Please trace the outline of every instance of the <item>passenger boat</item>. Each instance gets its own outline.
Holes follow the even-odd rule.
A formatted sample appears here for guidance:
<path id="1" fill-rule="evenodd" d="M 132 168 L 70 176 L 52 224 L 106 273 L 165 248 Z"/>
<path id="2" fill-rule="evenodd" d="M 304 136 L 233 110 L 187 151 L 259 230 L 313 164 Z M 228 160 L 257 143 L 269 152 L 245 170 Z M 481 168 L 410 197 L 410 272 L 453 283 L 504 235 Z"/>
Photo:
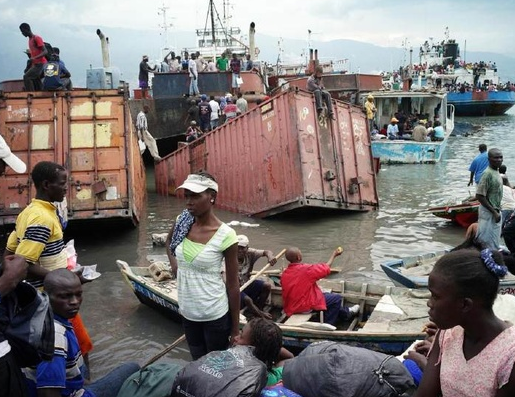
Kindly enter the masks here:
<path id="1" fill-rule="evenodd" d="M 345 305 L 350 306 L 356 304 L 360 304 L 360 315 L 343 327 L 336 328 L 316 320 L 318 313 L 297 314 L 287 318 L 282 311 L 282 299 L 280 287 L 273 287 L 270 302 L 270 312 L 282 330 L 285 347 L 292 349 L 301 349 L 313 342 L 324 340 L 341 342 L 391 354 L 399 354 L 406 350 L 414 340 L 424 338 L 423 326 L 428 320 L 426 302 L 427 294 L 418 294 L 404 288 L 345 281 L 339 282 L 324 280 L 319 282 L 323 290 L 341 294 Z M 177 296 L 176 282 L 172 280 L 157 282 L 151 277 L 148 267 L 133 267 L 118 259 L 117 264 L 125 280 L 129 285 L 140 302 L 158 310 L 168 317 L 176 321 L 181 320 Z M 240 315 L 240 328 L 246 323 L 246 318 Z M 418 307 L 417 315 L 413 315 L 413 307 Z"/>
<path id="2" fill-rule="evenodd" d="M 500 87 L 500 81 L 496 65 L 488 62 L 478 63 L 474 69 L 473 64 L 465 64 L 462 60 L 458 43 L 454 40 L 449 38 L 448 28 L 445 33 L 445 40 L 440 44 L 427 41 L 420 47 L 420 65 L 410 72 L 413 82 L 420 86 L 430 85 L 435 86 L 450 86 L 447 102 L 455 107 L 456 116 L 491 116 L 502 115 L 515 104 L 515 93 L 511 87 Z M 455 85 L 465 85 L 469 88 L 460 90 Z"/>
<path id="3" fill-rule="evenodd" d="M 461 203 L 436 207 L 432 207 L 427 210 L 434 215 L 441 218 L 448 219 L 461 226 L 467 228 L 473 223 L 478 222 L 478 216 L 479 202 L 473 197 L 468 199 L 461 202 Z"/>
<path id="4" fill-rule="evenodd" d="M 427 289 L 428 285 L 428 276 L 437 260 L 449 251 L 439 251 L 421 255 L 394 260 L 383 263 L 380 265 L 382 269 L 395 285 L 401 287 L 405 287 L 415 289 Z M 500 281 L 499 294 L 504 294 L 515 295 L 515 276 L 509 273 L 506 277 Z"/>
<path id="5" fill-rule="evenodd" d="M 434 163 L 439 162 L 446 147 L 448 139 L 454 128 L 454 106 L 447 104 L 446 93 L 441 91 L 410 90 L 406 91 L 390 90 L 386 91 L 372 91 L 377 112 L 375 122 L 379 127 L 388 124 L 399 108 L 407 115 L 414 114 L 432 121 L 437 116 L 445 131 L 445 138 L 441 141 L 417 142 L 409 138 L 392 140 L 388 139 L 372 140 L 371 144 L 373 157 L 379 158 L 381 163 L 394 164 L 419 163 Z M 362 100 L 367 100 L 365 95 Z"/>
<path id="6" fill-rule="evenodd" d="M 206 21 L 211 21 L 202 28 L 197 28 L 195 32 L 197 37 L 195 45 L 190 48 L 186 48 L 175 55 L 183 57 L 185 52 L 191 54 L 198 51 L 206 62 L 212 60 L 216 62 L 216 58 L 225 52 L 229 60 L 234 52 L 243 63 L 246 54 L 250 55 L 255 67 L 252 71 L 245 71 L 243 66 L 240 76 L 244 82 L 240 85 L 240 91 L 248 102 L 250 108 L 254 107 L 256 103 L 265 99 L 266 89 L 260 64 L 256 59 L 259 51 L 255 44 L 255 23 L 250 24 L 248 34 L 244 34 L 239 26 L 231 26 L 228 5 L 224 1 L 223 20 L 219 15 L 214 0 L 208 0 Z M 177 148 L 177 142 L 184 139 L 185 132 L 190 122 L 188 111 L 192 100 L 199 101 L 198 97 L 189 97 L 189 91 L 190 77 L 187 71 L 178 72 L 154 73 L 152 80 L 152 98 L 139 98 L 135 95 L 129 102 L 134 120 L 137 114 L 145 104 L 150 108 L 147 115 L 149 130 L 157 140 L 160 153 L 167 153 Z M 198 85 L 200 93 L 218 98 L 232 92 L 232 73 L 228 71 L 207 72 L 199 72 Z"/>

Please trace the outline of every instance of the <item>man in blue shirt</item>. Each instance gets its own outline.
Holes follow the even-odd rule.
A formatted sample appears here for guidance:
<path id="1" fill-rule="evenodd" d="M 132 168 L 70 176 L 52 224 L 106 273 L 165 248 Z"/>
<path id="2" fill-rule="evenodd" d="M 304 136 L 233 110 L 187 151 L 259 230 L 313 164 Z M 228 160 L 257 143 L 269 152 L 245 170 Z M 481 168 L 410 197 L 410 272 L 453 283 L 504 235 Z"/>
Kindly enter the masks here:
<path id="1" fill-rule="evenodd" d="M 37 367 L 24 369 L 30 396 L 34 397 L 44 395 L 48 397 L 67 397 L 71 396 L 94 397 L 101 397 L 116 396 L 123 383 L 130 375 L 139 370 L 139 365 L 135 363 L 127 363 L 117 368 L 102 378 L 84 387 L 84 379 L 83 374 L 84 364 L 77 338 L 69 319 L 73 318 L 79 311 L 82 300 L 82 286 L 79 277 L 74 273 L 66 269 L 56 269 L 47 274 L 44 281 L 44 288 L 49 297 L 51 306 L 54 313 L 55 337 L 55 350 L 53 359 L 49 361 L 42 361 Z"/>
<path id="2" fill-rule="evenodd" d="M 476 185 L 478 184 L 484 171 L 488 167 L 489 163 L 487 151 L 487 144 L 480 144 L 478 148 L 480 153 L 480 154 L 476 156 L 469 167 L 470 175 L 468 186 L 471 186 L 474 181 Z"/>
<path id="3" fill-rule="evenodd" d="M 72 90 L 71 75 L 65 65 L 63 61 L 60 60 L 60 52 L 59 48 L 55 47 L 53 49 L 53 53 L 50 58 L 49 62 L 44 66 L 43 71 L 44 76 L 43 85 L 43 90 Z"/>

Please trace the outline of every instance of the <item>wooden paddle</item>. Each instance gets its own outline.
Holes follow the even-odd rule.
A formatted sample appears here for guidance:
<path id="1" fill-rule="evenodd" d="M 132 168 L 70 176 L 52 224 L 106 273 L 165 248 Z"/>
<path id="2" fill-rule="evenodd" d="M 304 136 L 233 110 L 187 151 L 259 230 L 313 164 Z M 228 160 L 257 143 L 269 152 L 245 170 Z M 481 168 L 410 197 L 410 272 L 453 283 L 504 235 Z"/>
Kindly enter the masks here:
<path id="1" fill-rule="evenodd" d="M 172 343 L 145 363 L 141 368 L 142 370 L 162 357 L 168 353 L 176 347 L 186 339 L 186 335 L 184 333 Z M 253 276 L 245 283 L 240 287 L 240 292 L 241 292 L 266 271 L 271 265 L 269 262 L 267 265 L 257 273 Z M 280 253 L 275 256 L 276 261 L 287 251 L 284 248 Z"/>

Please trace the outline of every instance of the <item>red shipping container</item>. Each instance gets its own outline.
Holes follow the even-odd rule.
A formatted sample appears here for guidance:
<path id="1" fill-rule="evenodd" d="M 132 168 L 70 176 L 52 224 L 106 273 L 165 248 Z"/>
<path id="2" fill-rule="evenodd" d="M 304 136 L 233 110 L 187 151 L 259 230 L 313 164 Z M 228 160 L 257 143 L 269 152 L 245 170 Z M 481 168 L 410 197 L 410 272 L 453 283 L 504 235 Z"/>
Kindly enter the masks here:
<path id="1" fill-rule="evenodd" d="M 313 94 L 293 89 L 274 97 L 247 113 L 227 123 L 203 137 L 171 154 L 155 166 L 156 192 L 165 195 L 175 195 L 175 189 L 182 183 L 189 173 L 205 170 L 215 176 L 219 184 L 217 205 L 224 209 L 259 216 L 267 216 L 303 207 L 312 207 L 364 211 L 377 208 L 378 204 L 374 167 L 365 117 L 361 109 L 339 101 L 333 101 L 336 119 L 320 118 L 316 114 Z"/>

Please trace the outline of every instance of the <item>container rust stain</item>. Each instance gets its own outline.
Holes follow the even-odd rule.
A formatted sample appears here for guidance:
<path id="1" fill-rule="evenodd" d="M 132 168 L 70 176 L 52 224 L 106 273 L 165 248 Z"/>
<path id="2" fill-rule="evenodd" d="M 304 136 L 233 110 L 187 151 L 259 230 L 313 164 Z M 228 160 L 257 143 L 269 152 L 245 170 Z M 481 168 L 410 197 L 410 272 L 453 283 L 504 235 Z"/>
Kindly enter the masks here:
<path id="1" fill-rule="evenodd" d="M 51 161 L 63 165 L 68 171 L 69 185 L 67 195 L 69 221 L 88 219 L 126 219 L 137 223 L 146 200 L 145 173 L 138 147 L 136 134 L 133 130 L 126 97 L 115 90 L 74 90 L 70 92 L 3 92 L 0 98 L 0 131 L 13 152 L 27 164 L 27 174 L 16 174 L 8 168 L 6 175 L 0 178 L 0 224 L 13 224 L 17 216 L 36 194 L 29 173 L 38 161 Z"/>
<path id="2" fill-rule="evenodd" d="M 315 110 L 314 97 L 309 93 L 298 90 L 290 90 L 275 97 L 192 143 L 171 154 L 156 166 L 156 187 L 159 194 L 174 195 L 176 187 L 180 185 L 189 173 L 205 170 L 215 176 L 219 183 L 218 206 L 224 209 L 259 216 L 268 216 L 297 209 L 322 208 L 337 210 L 365 211 L 377 208 L 378 204 L 374 167 L 366 125 L 366 121 L 361 109 L 338 101 L 333 101 L 336 116 L 334 120 L 318 116 Z"/>

